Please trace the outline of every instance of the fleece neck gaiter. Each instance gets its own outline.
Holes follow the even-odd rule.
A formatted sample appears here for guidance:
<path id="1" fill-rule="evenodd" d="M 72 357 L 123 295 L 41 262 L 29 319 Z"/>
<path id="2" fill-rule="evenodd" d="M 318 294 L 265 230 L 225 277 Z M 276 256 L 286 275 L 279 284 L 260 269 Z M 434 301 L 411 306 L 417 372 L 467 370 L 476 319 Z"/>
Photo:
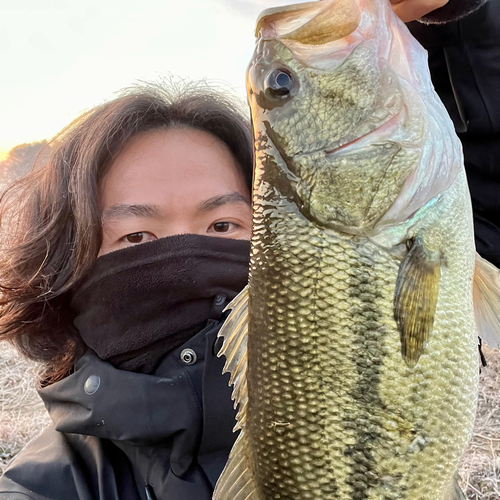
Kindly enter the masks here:
<path id="1" fill-rule="evenodd" d="M 121 369 L 145 373 L 152 373 L 162 358 L 171 350 L 181 345 L 203 328 L 214 313 L 214 303 L 219 306 L 232 300 L 246 285 L 248 277 L 250 243 L 246 241 L 189 234 L 182 234 L 112 252 L 99 258 L 72 294 L 71 307 L 75 314 L 74 324 L 86 345 L 96 352 L 99 357 Z M 222 308 L 217 307 L 219 317 Z"/>

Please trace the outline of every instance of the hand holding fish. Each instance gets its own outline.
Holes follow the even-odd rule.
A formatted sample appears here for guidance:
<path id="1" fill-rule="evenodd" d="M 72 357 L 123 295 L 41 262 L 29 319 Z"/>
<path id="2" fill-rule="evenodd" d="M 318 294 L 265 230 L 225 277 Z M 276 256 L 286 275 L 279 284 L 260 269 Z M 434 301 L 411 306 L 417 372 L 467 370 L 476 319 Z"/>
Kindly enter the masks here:
<path id="1" fill-rule="evenodd" d="M 393 10 L 403 22 L 409 22 L 418 19 L 435 10 L 442 7 L 447 4 L 450 0 L 391 0 Z"/>

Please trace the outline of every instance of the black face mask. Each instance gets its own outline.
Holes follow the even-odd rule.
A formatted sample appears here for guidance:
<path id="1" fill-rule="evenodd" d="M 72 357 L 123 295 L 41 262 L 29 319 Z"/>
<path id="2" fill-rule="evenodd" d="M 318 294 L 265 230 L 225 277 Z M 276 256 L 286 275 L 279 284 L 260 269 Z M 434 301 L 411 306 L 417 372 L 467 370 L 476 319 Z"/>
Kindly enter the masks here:
<path id="1" fill-rule="evenodd" d="M 146 373 L 152 373 L 161 359 L 171 350 L 181 345 L 204 327 L 209 319 L 214 316 L 214 302 L 219 316 L 223 307 L 239 293 L 247 283 L 250 246 L 249 241 L 185 234 L 161 239 L 110 253 L 99 258 L 72 294 L 71 307 L 76 315 L 74 323 L 86 345 L 93 349 L 101 359 L 109 361 L 118 368 Z"/>

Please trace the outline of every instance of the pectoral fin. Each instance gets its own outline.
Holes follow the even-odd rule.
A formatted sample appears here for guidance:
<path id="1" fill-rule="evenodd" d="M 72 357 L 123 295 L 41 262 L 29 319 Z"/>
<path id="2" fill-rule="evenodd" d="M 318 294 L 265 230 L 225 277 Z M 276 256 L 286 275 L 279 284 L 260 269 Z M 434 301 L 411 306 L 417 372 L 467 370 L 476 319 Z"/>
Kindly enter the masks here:
<path id="1" fill-rule="evenodd" d="M 419 236 L 413 240 L 408 254 L 401 264 L 399 269 L 394 298 L 394 315 L 400 334 L 402 356 L 408 366 L 412 367 L 416 365 L 423 352 L 425 345 L 429 338 L 434 322 L 441 269 L 441 260 L 440 255 L 427 249 Z"/>
<path id="2" fill-rule="evenodd" d="M 224 338 L 224 343 L 218 355 L 227 357 L 224 372 L 231 372 L 230 382 L 233 386 L 232 398 L 239 407 L 237 417 L 237 423 L 235 430 L 242 429 L 232 449 L 227 463 L 216 485 L 212 500 L 263 500 L 256 487 L 247 435 L 245 431 L 246 413 L 248 398 L 246 372 L 247 374 L 247 344 L 248 322 L 248 286 L 225 308 L 232 311 L 219 332 L 219 336 Z"/>
<path id="3" fill-rule="evenodd" d="M 490 348 L 500 348 L 500 270 L 490 263 L 476 254 L 476 263 L 474 276 L 473 289 L 474 306 L 477 326 L 479 335 Z"/>

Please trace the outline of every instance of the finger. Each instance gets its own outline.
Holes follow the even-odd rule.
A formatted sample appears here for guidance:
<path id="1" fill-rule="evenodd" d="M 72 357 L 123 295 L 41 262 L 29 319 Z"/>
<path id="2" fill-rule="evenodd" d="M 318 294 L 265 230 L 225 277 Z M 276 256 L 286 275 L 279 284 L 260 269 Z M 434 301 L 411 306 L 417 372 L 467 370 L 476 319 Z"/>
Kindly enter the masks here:
<path id="1" fill-rule="evenodd" d="M 447 4 L 449 0 L 402 0 L 400 1 L 396 0 L 396 3 L 392 3 L 393 10 L 403 22 L 409 22 L 418 19 L 431 12 Z"/>

